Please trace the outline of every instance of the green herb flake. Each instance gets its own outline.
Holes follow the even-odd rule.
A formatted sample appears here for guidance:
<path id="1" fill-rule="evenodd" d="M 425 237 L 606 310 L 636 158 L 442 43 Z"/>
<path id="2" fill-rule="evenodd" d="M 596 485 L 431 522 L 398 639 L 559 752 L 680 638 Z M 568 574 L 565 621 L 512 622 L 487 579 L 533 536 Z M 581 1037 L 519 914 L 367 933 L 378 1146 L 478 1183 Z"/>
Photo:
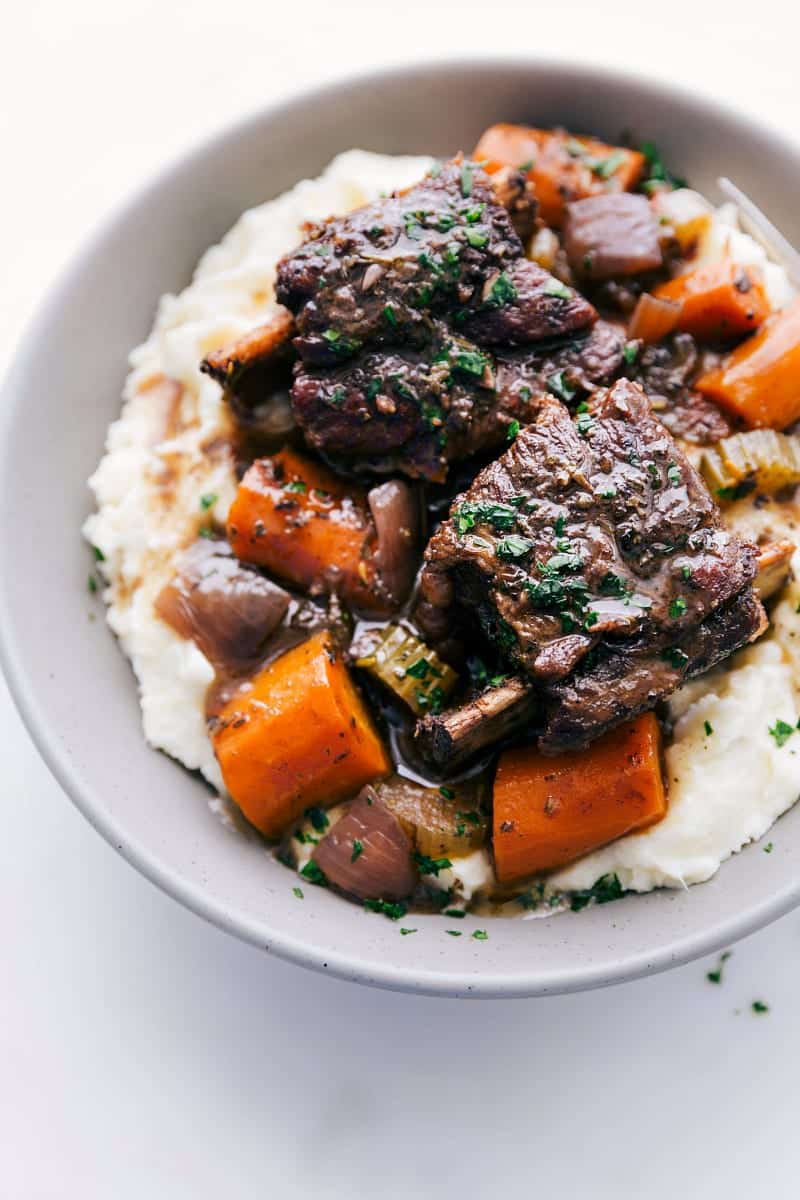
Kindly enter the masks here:
<path id="1" fill-rule="evenodd" d="M 353 847 L 350 860 L 351 864 L 356 862 L 363 853 L 364 848 L 362 842 L 358 839 L 353 839 Z"/>
<path id="2" fill-rule="evenodd" d="M 318 832 L 323 832 L 327 829 L 330 822 L 324 810 L 317 806 L 313 806 L 306 809 L 304 813 L 305 818 L 310 821 L 314 829 Z"/>
<path id="3" fill-rule="evenodd" d="M 461 168 L 460 179 L 461 193 L 464 198 L 468 198 L 472 194 L 473 186 L 473 175 L 472 164 L 469 162 L 464 162 Z"/>
<path id="4" fill-rule="evenodd" d="M 469 245 L 474 248 L 480 249 L 486 246 L 489 239 L 488 235 L 485 231 L 477 229 L 470 229 L 466 231 L 466 239 Z"/>
<path id="5" fill-rule="evenodd" d="M 687 565 L 683 565 L 681 568 L 681 573 L 684 580 L 687 581 L 691 580 L 693 572 L 691 567 Z"/>
<path id="6" fill-rule="evenodd" d="M 302 494 L 307 494 L 307 484 L 301 480 L 293 480 L 283 485 L 283 490 L 291 493 Z"/>
<path id="7" fill-rule="evenodd" d="M 328 885 L 328 880 L 321 868 L 316 863 L 312 858 L 303 867 L 299 873 L 310 882 L 316 885 L 324 887 Z"/>
<path id="8" fill-rule="evenodd" d="M 577 417 L 576 424 L 577 430 L 580 435 L 585 437 L 594 426 L 594 419 L 587 413 L 580 413 Z"/>
<path id="9" fill-rule="evenodd" d="M 449 929 L 445 931 L 449 936 L 458 937 L 462 936 L 462 931 L 458 930 L 451 930 Z"/>
<path id="10" fill-rule="evenodd" d="M 447 800 L 451 800 L 455 798 L 456 794 L 454 790 L 450 788 L 442 785 L 439 789 L 439 793 Z"/>
<path id="11" fill-rule="evenodd" d="M 383 314 L 388 323 L 395 329 L 398 327 L 398 320 L 394 310 L 391 304 L 387 304 L 383 310 Z"/>
<path id="12" fill-rule="evenodd" d="M 199 503 L 201 511 L 207 512 L 210 509 L 216 504 L 218 497 L 216 493 L 208 493 L 201 496 Z"/>
<path id="13" fill-rule="evenodd" d="M 546 381 L 548 390 L 554 395 L 565 403 L 569 403 L 576 395 L 577 389 L 568 382 L 565 371 L 561 370 L 553 373 L 547 377 Z"/>
<path id="14" fill-rule="evenodd" d="M 452 918 L 459 919 L 464 919 L 467 913 L 463 910 L 452 908 L 444 909 L 442 914 Z"/>
<path id="15" fill-rule="evenodd" d="M 781 719 L 777 719 L 774 726 L 769 728 L 769 734 L 774 740 L 779 749 L 785 744 L 795 731 L 795 727 L 789 724 Z"/>
<path id="16" fill-rule="evenodd" d="M 400 932 L 402 936 L 406 936 L 417 933 L 419 931 L 415 928 L 400 927 Z"/>
<path id="17" fill-rule="evenodd" d="M 573 298 L 573 291 L 560 281 L 555 278 L 550 278 L 543 288 L 545 294 L 567 300 Z"/>
<path id="18" fill-rule="evenodd" d="M 773 852 L 774 844 L 771 840 L 768 844 L 763 847 L 764 852 L 769 854 Z"/>
<path id="19" fill-rule="evenodd" d="M 760 1000 L 754 1000 L 751 1007 L 753 1013 L 761 1015 L 769 1012 L 769 1006 L 764 1002 Z"/>
<path id="20" fill-rule="evenodd" d="M 667 470 L 667 477 L 668 481 L 671 486 L 679 486 L 682 481 L 682 476 L 679 467 L 673 462 L 669 462 Z"/>
<path id="21" fill-rule="evenodd" d="M 717 966 L 706 974 L 707 981 L 713 984 L 717 985 L 721 984 L 723 977 L 723 971 L 725 963 L 730 959 L 733 951 L 725 951 L 719 957 Z"/>
<path id="22" fill-rule="evenodd" d="M 418 851 L 412 852 L 412 859 L 419 869 L 421 874 L 426 875 L 432 875 L 438 877 L 440 871 L 452 868 L 452 863 L 450 859 L 443 857 L 435 859 Z"/>
<path id="23" fill-rule="evenodd" d="M 626 893 L 616 873 L 611 873 L 601 877 L 591 888 L 572 893 L 570 897 L 570 909 L 574 912 L 580 911 L 591 903 L 603 904 L 622 899 Z M 556 903 L 560 902 L 560 897 L 555 896 Z M 551 896 L 551 905 L 554 898 Z"/>
<path id="24" fill-rule="evenodd" d="M 708 737 L 712 735 L 714 731 L 712 724 L 708 720 L 704 720 L 704 731 L 706 736 Z"/>
<path id="25" fill-rule="evenodd" d="M 381 899 L 368 899 L 364 901 L 364 907 L 366 911 L 381 914 L 392 920 L 398 920 L 405 916 L 408 910 L 406 905 L 402 902 L 388 902 Z"/>
<path id="26" fill-rule="evenodd" d="M 681 596 L 677 596 L 671 600 L 668 611 L 671 619 L 678 619 L 687 611 L 687 601 Z"/>
<path id="27" fill-rule="evenodd" d="M 506 436 L 509 442 L 514 441 L 519 434 L 521 426 L 518 420 L 514 419 L 509 424 Z"/>
<path id="28" fill-rule="evenodd" d="M 304 894 L 301 888 L 296 886 L 292 890 L 295 897 L 301 900 L 304 899 Z"/>
<path id="29" fill-rule="evenodd" d="M 473 529 L 478 525 L 488 524 L 497 532 L 510 532 L 516 524 L 517 516 L 513 507 L 504 504 L 478 501 L 464 503 L 454 510 L 453 517 L 457 533 L 463 535 Z"/>
<path id="30" fill-rule="evenodd" d="M 501 307 L 513 300 L 517 297 L 517 290 L 511 279 L 505 272 L 501 272 L 494 281 L 491 290 L 485 304 L 496 307 Z"/>
<path id="31" fill-rule="evenodd" d="M 96 579 L 93 575 L 89 574 L 87 581 L 88 591 L 89 589 L 90 594 L 95 594 L 98 589 L 98 584 Z"/>
<path id="32" fill-rule="evenodd" d="M 98 562 L 102 562 L 106 561 L 106 557 L 104 554 L 97 546 L 93 546 L 92 548 L 94 555 L 95 560 Z"/>
<path id="33" fill-rule="evenodd" d="M 661 654 L 661 658 L 676 669 L 681 669 L 687 665 L 689 660 L 688 655 L 678 647 L 666 647 Z"/>
<path id="34" fill-rule="evenodd" d="M 512 560 L 526 556 L 533 549 L 533 543 L 530 539 L 514 534 L 509 534 L 495 544 L 495 555 L 499 558 L 505 560 Z"/>
<path id="35" fill-rule="evenodd" d="M 592 159 L 589 164 L 593 173 L 606 180 L 615 174 L 619 167 L 624 164 L 627 158 L 627 153 L 623 150 L 618 150 L 613 153 L 604 159 Z"/>
<path id="36" fill-rule="evenodd" d="M 472 934 L 472 938 L 476 940 L 483 941 L 488 940 L 489 936 L 486 930 L 475 929 Z"/>

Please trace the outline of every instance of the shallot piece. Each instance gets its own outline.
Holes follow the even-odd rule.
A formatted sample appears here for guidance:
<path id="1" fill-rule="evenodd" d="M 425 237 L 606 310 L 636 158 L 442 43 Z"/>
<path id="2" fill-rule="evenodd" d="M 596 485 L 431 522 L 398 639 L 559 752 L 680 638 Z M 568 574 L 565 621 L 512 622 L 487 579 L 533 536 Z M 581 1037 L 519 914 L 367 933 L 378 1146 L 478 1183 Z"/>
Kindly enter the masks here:
<path id="1" fill-rule="evenodd" d="M 360 899 L 402 900 L 409 896 L 417 883 L 417 874 L 411 859 L 412 843 L 397 819 L 378 798 L 373 788 L 367 785 L 357 796 L 346 813 L 320 842 L 313 854 L 313 860 L 331 883 L 343 891 Z"/>
<path id="2" fill-rule="evenodd" d="M 613 193 L 590 197 L 567 205 L 567 218 L 564 230 L 564 245 L 570 265 L 580 276 L 597 281 L 630 276 L 660 268 L 663 264 L 660 228 L 646 197 L 627 193 Z"/>
<path id="3" fill-rule="evenodd" d="M 367 500 L 376 527 L 377 543 L 373 558 L 374 567 L 383 590 L 392 604 L 399 608 L 409 596 L 419 563 L 419 551 L 422 517 L 418 491 L 403 480 L 391 480 L 370 489 Z"/>

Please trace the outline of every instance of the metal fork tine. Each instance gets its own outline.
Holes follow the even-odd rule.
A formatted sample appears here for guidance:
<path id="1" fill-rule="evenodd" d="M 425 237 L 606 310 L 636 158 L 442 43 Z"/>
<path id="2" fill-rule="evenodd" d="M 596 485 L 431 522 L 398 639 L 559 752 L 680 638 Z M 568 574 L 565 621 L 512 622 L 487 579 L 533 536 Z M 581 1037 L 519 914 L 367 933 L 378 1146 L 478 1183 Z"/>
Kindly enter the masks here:
<path id="1" fill-rule="evenodd" d="M 794 288 L 800 288 L 800 254 L 749 197 L 744 193 L 727 177 L 719 177 L 718 185 L 723 194 L 737 205 L 746 231 L 756 238 L 774 260 L 783 265 Z"/>

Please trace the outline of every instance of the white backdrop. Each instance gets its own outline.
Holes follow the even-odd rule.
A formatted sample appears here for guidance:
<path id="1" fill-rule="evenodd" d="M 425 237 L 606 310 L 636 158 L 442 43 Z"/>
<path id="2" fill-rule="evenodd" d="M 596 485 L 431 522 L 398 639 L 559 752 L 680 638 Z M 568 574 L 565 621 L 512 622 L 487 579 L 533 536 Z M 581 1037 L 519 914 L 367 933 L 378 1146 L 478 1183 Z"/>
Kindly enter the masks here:
<path id="1" fill-rule="evenodd" d="M 707 962 L 605 992 L 526 1003 L 436 1001 L 369 991 L 299 971 L 229 939 L 166 899 L 111 852 L 74 811 L 39 761 L 0 682 L 5 822 L 0 847 L 0 1196 L 5 1200 L 187 1200 L 303 1197 L 460 1198 L 500 1193 L 639 1198 L 797 1197 L 800 912 L 736 947 L 721 986 L 706 982 Z M 0 275 L 0 368 L 47 283 L 104 211 L 184 145 L 274 97 L 349 70 L 438 54 L 527 51 L 625 65 L 693 85 L 797 133 L 797 7 L 764 0 L 757 6 L 677 0 L 666 6 L 583 0 L 558 4 L 420 0 L 287 4 L 247 1 L 27 0 L 4 9 L 0 104 L 2 271 Z M 767 1015 L 752 1014 L 755 999 L 769 1003 Z"/>

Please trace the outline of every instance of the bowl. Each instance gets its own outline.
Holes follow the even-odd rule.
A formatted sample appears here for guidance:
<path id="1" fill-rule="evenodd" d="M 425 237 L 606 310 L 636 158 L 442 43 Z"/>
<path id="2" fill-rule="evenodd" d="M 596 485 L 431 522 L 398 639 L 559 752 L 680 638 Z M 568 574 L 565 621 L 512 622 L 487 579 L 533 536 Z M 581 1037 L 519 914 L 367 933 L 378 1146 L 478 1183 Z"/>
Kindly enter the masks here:
<path id="1" fill-rule="evenodd" d="M 413 915 L 414 937 L 401 936 L 398 925 L 311 885 L 299 903 L 292 874 L 272 859 L 259 839 L 229 830 L 210 809 L 205 784 L 144 743 L 134 678 L 107 626 L 88 619 L 87 552 L 79 531 L 92 502 L 85 482 L 101 455 L 107 426 L 118 413 L 128 351 L 147 335 L 159 295 L 185 286 L 203 250 L 218 240 L 243 210 L 318 172 L 337 151 L 356 146 L 383 152 L 447 154 L 472 147 L 484 127 L 498 120 L 564 125 L 615 140 L 623 129 L 658 142 L 670 164 L 713 197 L 716 177 L 724 172 L 755 196 L 789 238 L 800 244 L 800 218 L 794 198 L 800 169 L 800 151 L 748 118 L 687 93 L 624 74 L 529 59 L 431 63 L 350 79 L 296 98 L 241 122 L 197 148 L 150 183 L 103 226 L 54 287 L 24 339 L 6 381 L 0 411 L 0 650 L 12 694 L 39 749 L 63 788 L 98 831 L 143 874 L 198 914 L 271 953 L 348 979 L 401 990 L 464 996 L 526 996 L 596 987 L 657 971 L 715 950 L 786 912 L 800 900 L 800 806 L 784 816 L 774 854 L 744 851 L 726 863 L 712 881 L 685 891 L 662 891 L 570 914 L 530 920 L 464 920 L 460 938 L 445 935 L 454 922 L 434 915 Z M 489 929 L 487 941 L 469 937 L 476 924 Z"/>

